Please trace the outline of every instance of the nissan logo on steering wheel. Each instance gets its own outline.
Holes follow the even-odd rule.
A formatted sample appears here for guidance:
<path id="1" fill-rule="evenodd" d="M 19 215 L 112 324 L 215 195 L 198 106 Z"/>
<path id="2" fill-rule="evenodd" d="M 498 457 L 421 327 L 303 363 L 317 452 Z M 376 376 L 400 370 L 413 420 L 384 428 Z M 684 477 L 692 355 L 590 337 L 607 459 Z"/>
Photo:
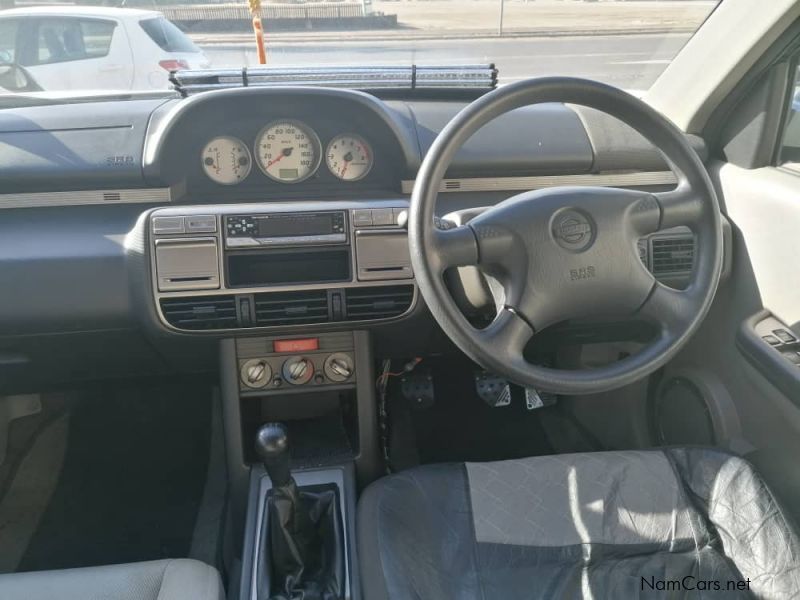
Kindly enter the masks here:
<path id="1" fill-rule="evenodd" d="M 582 251 L 590 246 L 594 238 L 594 228 L 589 218 L 580 212 L 572 209 L 568 209 L 557 214 L 554 218 L 552 232 L 555 240 L 562 248 L 572 251 Z"/>

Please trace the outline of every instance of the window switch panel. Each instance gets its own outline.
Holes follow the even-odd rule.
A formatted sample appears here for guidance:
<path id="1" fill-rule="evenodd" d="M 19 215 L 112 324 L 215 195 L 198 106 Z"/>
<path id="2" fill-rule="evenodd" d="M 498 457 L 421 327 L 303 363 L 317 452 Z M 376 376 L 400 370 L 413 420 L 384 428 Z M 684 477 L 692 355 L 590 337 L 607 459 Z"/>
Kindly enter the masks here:
<path id="1" fill-rule="evenodd" d="M 784 343 L 788 344 L 796 342 L 797 338 L 785 329 L 777 329 L 773 330 L 773 334 Z"/>

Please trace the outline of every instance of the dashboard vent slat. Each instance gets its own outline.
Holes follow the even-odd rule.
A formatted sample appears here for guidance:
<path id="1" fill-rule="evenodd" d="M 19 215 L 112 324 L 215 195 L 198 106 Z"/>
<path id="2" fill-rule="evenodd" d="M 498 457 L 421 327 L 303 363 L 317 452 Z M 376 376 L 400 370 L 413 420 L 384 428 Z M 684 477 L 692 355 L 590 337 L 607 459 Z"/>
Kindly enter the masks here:
<path id="1" fill-rule="evenodd" d="M 695 243 L 692 235 L 664 238 L 656 238 L 652 240 L 651 259 L 652 272 L 656 277 L 666 275 L 683 274 L 690 273 L 694 267 Z"/>
<path id="2" fill-rule="evenodd" d="M 209 296 L 202 297 L 162 299 L 161 304 L 162 313 L 167 322 L 173 326 L 180 329 L 197 331 L 236 328 L 238 323 L 234 296 Z"/>
<path id="3" fill-rule="evenodd" d="M 413 301 L 414 289 L 409 285 L 401 285 L 399 286 L 387 286 L 347 289 L 346 294 L 346 310 L 347 320 L 358 320 L 381 319 L 400 316 L 409 310 Z"/>
<path id="4" fill-rule="evenodd" d="M 328 293 L 324 290 L 316 290 L 312 291 L 264 293 L 255 295 L 255 311 L 256 317 L 255 324 L 260 327 L 271 326 L 324 323 L 330 321 L 330 314 L 328 302 Z"/>

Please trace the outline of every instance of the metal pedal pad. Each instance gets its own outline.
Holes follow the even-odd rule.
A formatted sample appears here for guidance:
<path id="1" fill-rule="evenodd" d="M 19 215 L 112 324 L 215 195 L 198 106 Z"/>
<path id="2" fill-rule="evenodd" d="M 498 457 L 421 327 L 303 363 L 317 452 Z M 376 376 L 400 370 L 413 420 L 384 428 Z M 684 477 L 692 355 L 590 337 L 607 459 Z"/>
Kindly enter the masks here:
<path id="1" fill-rule="evenodd" d="M 430 372 L 422 370 L 404 375 L 401 379 L 401 392 L 408 402 L 414 407 L 423 409 L 431 407 L 434 403 L 435 397 L 433 378 Z"/>
<path id="2" fill-rule="evenodd" d="M 476 391 L 479 397 L 488 405 L 493 408 L 507 406 L 511 404 L 511 387 L 508 381 L 485 371 L 480 371 L 475 374 L 475 381 Z"/>
<path id="3" fill-rule="evenodd" d="M 527 410 L 533 410 L 555 404 L 557 397 L 553 394 L 541 392 L 534 388 L 525 386 L 524 389 L 526 406 Z"/>

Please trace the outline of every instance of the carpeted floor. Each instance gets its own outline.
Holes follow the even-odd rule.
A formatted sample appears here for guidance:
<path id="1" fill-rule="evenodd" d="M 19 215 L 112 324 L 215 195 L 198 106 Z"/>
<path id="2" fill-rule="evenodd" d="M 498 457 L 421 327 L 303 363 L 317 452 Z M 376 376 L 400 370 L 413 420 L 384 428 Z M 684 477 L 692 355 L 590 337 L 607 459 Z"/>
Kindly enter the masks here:
<path id="1" fill-rule="evenodd" d="M 208 485 L 212 455 L 212 386 L 207 383 L 156 384 L 121 387 L 105 386 L 59 396 L 64 417 L 41 428 L 0 500 L 0 555 L 7 544 L 19 557 L 16 565 L 3 564 L 6 570 L 28 571 L 98 565 L 173 557 L 185 557 L 196 551 L 212 557 L 207 545 L 218 543 L 206 522 L 202 535 L 204 548 L 197 550 L 196 528 L 199 514 L 219 525 L 224 498 L 219 499 L 219 486 Z M 216 490 L 212 508 L 201 509 L 209 489 Z"/>
<path id="2" fill-rule="evenodd" d="M 399 377 L 392 380 L 389 389 L 388 410 L 391 436 L 390 445 L 390 460 L 393 469 L 400 470 L 419 464 L 456 461 L 491 461 L 567 452 L 598 450 L 603 449 L 576 427 L 574 421 L 558 404 L 534 410 L 526 409 L 523 389 L 512 385 L 512 402 L 507 406 L 490 408 L 476 393 L 474 377 L 477 366 L 464 357 L 457 355 L 427 359 L 416 368 L 428 370 L 434 378 L 435 402 L 429 408 L 418 408 L 410 404 L 401 394 Z"/>
<path id="3" fill-rule="evenodd" d="M 509 406 L 492 408 L 479 398 L 475 390 L 474 377 L 475 366 L 463 357 L 427 359 L 416 368 L 429 369 L 434 378 L 435 402 L 428 408 L 409 407 L 406 399 L 401 396 L 399 381 L 394 381 L 390 389 L 390 415 L 400 420 L 395 428 L 402 427 L 403 412 L 408 410 L 420 463 L 497 460 L 552 453 L 552 449 L 543 430 L 539 411 L 527 411 L 518 389 L 512 393 L 512 401 Z"/>

